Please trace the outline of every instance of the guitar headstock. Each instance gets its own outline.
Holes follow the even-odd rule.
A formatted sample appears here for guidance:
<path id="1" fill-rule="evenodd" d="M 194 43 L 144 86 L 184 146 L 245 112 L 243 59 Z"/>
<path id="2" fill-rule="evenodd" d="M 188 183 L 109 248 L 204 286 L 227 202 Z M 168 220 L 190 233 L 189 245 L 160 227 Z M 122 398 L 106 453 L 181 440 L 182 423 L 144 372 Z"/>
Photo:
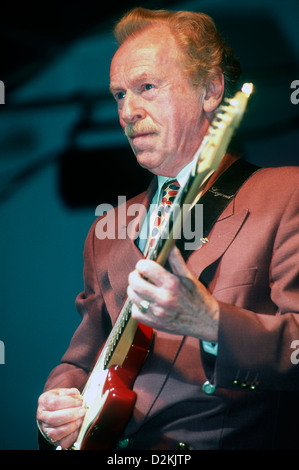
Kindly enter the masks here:
<path id="1" fill-rule="evenodd" d="M 233 98 L 226 98 L 220 108 L 212 122 L 199 150 L 199 154 L 196 171 L 198 173 L 207 173 L 207 171 L 216 170 L 220 164 L 221 160 L 225 153 L 234 131 L 239 126 L 245 112 L 249 98 L 253 90 L 253 85 L 250 83 L 245 83 L 242 87 L 242 89 L 235 94 Z"/>
<path id="2" fill-rule="evenodd" d="M 219 111 L 216 116 L 215 121 L 214 119 L 211 126 L 219 126 L 219 122 L 221 122 L 225 125 L 231 125 L 235 127 L 239 126 L 245 112 L 248 100 L 253 90 L 253 83 L 244 83 L 240 91 L 235 94 L 233 98 L 227 98 L 224 100 L 225 104 L 220 107 Z"/>

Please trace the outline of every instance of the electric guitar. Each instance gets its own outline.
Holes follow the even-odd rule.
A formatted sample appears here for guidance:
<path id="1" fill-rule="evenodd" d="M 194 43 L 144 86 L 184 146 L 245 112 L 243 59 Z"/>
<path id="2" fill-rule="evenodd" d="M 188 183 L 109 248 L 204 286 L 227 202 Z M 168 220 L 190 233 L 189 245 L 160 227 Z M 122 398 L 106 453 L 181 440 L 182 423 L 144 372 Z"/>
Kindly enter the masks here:
<path id="1" fill-rule="evenodd" d="M 137 322 L 131 317 L 131 303 L 127 298 L 122 307 L 117 320 L 107 340 L 101 349 L 82 393 L 83 397 L 83 404 L 86 408 L 86 414 L 77 438 L 71 449 L 76 450 L 108 450 L 113 448 L 120 437 L 132 413 L 136 399 L 136 394 L 132 389 L 136 377 L 150 350 L 153 334 L 152 328 Z M 209 176 L 217 169 L 226 151 L 234 132 L 242 120 L 252 88 L 252 84 L 244 84 L 241 91 L 237 92 L 233 98 L 225 100 L 215 118 L 212 122 L 195 158 L 195 163 L 186 183 L 179 191 L 174 202 L 173 206 L 191 204 L 199 197 Z M 176 212 L 176 217 L 170 211 L 169 216 L 172 220 L 166 239 L 161 233 L 146 257 L 164 265 L 184 223 L 184 211 Z"/>

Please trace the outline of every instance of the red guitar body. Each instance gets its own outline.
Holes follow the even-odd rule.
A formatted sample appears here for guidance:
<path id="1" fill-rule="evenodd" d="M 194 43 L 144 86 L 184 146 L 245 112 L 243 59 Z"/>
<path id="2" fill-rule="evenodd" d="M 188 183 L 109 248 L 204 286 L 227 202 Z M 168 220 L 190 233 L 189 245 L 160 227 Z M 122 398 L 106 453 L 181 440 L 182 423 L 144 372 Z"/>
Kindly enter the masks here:
<path id="1" fill-rule="evenodd" d="M 122 366 L 110 366 L 102 393 L 108 392 L 104 406 L 91 426 L 85 435 L 80 448 L 82 450 L 110 450 L 115 446 L 132 414 L 136 399 L 136 394 L 132 389 L 136 377 L 149 352 L 152 340 L 152 328 L 142 324 L 139 324 L 132 344 Z"/>

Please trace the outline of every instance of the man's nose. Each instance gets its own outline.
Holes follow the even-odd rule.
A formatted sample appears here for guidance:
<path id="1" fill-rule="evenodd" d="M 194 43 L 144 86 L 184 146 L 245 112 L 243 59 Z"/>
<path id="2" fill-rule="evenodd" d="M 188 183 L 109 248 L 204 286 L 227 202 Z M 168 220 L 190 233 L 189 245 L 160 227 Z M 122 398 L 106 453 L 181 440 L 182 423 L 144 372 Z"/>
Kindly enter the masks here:
<path id="1" fill-rule="evenodd" d="M 121 111 L 121 117 L 123 121 L 127 124 L 133 124 L 139 120 L 145 118 L 145 111 L 142 105 L 141 101 L 141 97 L 131 92 L 127 92 L 125 97 L 123 103 Z"/>

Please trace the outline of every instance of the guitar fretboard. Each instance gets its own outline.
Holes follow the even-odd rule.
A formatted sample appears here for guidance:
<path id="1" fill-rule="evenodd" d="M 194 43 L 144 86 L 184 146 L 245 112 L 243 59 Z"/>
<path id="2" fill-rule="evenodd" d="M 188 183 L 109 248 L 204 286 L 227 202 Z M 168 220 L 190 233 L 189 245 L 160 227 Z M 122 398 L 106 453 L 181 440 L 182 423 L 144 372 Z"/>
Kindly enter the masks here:
<path id="1" fill-rule="evenodd" d="M 127 298 L 123 306 L 116 322 L 107 340 L 106 344 L 106 348 L 104 362 L 104 367 L 106 368 L 113 354 L 121 336 L 125 328 L 126 327 L 131 316 L 131 302 Z"/>

